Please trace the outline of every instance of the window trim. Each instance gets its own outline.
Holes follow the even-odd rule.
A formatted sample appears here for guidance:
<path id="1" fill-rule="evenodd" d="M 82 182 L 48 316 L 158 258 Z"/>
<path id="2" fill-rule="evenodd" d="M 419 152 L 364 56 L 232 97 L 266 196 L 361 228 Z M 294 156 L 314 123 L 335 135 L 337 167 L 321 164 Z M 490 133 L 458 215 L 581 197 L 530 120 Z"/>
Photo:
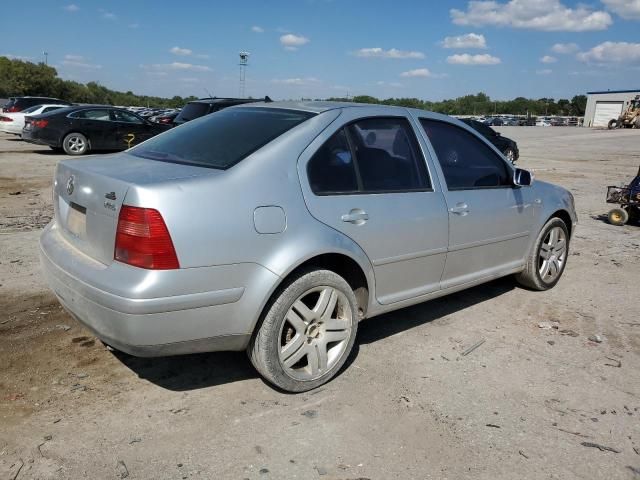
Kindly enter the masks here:
<path id="1" fill-rule="evenodd" d="M 461 127 L 452 122 L 428 117 L 418 116 L 418 122 L 424 136 L 435 156 L 435 161 L 437 162 L 447 191 L 493 190 L 508 189 L 513 189 L 517 188 L 513 183 L 513 177 L 514 169 L 512 165 L 502 157 L 502 153 L 498 151 L 496 147 L 485 137 L 472 127 L 463 122 L 466 128 Z M 433 144 L 421 121 L 435 122 L 448 125 L 466 132 L 470 134 L 481 141 L 506 167 L 510 184 L 509 185 L 489 186 L 465 187 L 450 187 L 447 181 L 442 164 Z"/>
<path id="2" fill-rule="evenodd" d="M 370 115 L 355 119 L 343 124 L 339 128 L 332 132 L 314 152 L 306 163 L 306 169 L 307 183 L 312 194 L 319 197 L 332 196 L 363 195 L 398 194 L 408 193 L 434 192 L 433 183 L 433 179 L 423 150 L 421 147 L 417 133 L 412 123 L 408 117 L 400 115 Z M 355 150 L 354 142 L 348 127 L 356 123 L 374 119 L 372 120 L 383 119 L 404 120 L 413 134 L 417 148 L 415 151 L 418 155 L 423 162 L 424 166 L 424 173 L 431 187 L 427 187 L 412 189 L 369 190 L 364 190 L 362 183 L 358 161 Z M 342 129 L 345 134 L 354 165 L 358 190 L 345 192 L 315 192 L 310 181 L 309 170 L 309 166 L 315 155 L 333 136 L 337 134 Z"/>

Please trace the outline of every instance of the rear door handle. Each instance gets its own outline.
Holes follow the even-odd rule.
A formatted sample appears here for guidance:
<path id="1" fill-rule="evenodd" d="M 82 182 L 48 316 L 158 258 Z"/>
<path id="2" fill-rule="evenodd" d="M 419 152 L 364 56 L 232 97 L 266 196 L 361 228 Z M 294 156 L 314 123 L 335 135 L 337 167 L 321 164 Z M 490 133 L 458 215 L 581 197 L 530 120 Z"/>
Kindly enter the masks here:
<path id="1" fill-rule="evenodd" d="M 463 215 L 463 216 L 469 213 L 469 208 L 467 204 L 465 203 L 457 203 L 455 207 L 451 207 L 449 210 L 451 213 L 459 215 Z"/>
<path id="2" fill-rule="evenodd" d="M 360 209 L 352 209 L 348 214 L 344 214 L 340 217 L 343 222 L 352 223 L 358 225 L 365 223 L 369 219 L 369 215 L 364 211 Z"/>

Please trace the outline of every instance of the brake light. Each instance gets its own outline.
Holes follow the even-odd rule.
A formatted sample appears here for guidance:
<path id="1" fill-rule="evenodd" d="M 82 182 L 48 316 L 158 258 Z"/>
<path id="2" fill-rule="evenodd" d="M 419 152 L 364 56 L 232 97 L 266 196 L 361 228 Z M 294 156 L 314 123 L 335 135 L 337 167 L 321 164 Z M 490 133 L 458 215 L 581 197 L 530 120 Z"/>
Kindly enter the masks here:
<path id="1" fill-rule="evenodd" d="M 179 269 L 179 264 L 173 243 L 165 223 L 160 213 L 154 209 L 125 206 L 121 208 L 118 220 L 115 245 L 114 259 L 130 265 L 147 269 L 158 270 Z"/>
<path id="2" fill-rule="evenodd" d="M 11 122 L 14 120 L 10 118 L 9 117 L 1 116 L 0 116 L 0 122 Z"/>
<path id="3" fill-rule="evenodd" d="M 16 106 L 12 106 L 5 110 L 5 111 L 9 113 L 22 111 Z"/>
<path id="4" fill-rule="evenodd" d="M 32 121 L 32 125 L 37 128 L 43 128 L 47 126 L 49 122 L 48 123 L 48 120 L 41 119 L 43 120 L 36 120 Z"/>

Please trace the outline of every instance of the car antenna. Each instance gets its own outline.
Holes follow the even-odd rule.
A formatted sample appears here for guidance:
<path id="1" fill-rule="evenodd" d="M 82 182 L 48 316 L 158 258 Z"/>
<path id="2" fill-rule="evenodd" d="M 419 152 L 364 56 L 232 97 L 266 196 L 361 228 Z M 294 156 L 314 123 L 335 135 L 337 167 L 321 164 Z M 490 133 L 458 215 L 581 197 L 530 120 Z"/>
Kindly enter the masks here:
<path id="1" fill-rule="evenodd" d="M 214 98 L 206 87 L 203 87 L 203 88 L 207 94 L 208 94 L 209 98 Z"/>

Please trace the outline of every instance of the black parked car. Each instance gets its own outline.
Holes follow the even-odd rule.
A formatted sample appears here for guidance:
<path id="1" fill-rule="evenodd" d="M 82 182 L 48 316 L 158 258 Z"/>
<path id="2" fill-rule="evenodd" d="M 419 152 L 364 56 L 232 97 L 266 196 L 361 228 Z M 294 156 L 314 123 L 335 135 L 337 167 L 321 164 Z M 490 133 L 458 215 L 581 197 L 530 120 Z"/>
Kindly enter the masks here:
<path id="1" fill-rule="evenodd" d="M 65 105 L 71 105 L 71 103 L 59 99 L 48 97 L 41 97 L 24 96 L 20 97 L 10 97 L 8 103 L 3 106 L 2 111 L 8 113 L 15 112 L 19 112 L 36 105 L 48 104 Z"/>
<path id="2" fill-rule="evenodd" d="M 22 139 L 31 143 L 50 146 L 53 150 L 63 150 L 70 155 L 81 155 L 93 150 L 124 150 L 167 130 L 170 126 L 152 123 L 127 110 L 108 106 L 94 106 L 78 106 L 60 109 L 52 112 L 31 117 L 25 117 L 25 125 L 22 132 Z"/>
<path id="3" fill-rule="evenodd" d="M 465 123 L 485 137 L 499 150 L 500 150 L 511 163 L 515 163 L 519 156 L 519 152 L 516 141 L 503 136 L 484 123 L 469 119 L 461 119 L 461 121 Z"/>
<path id="4" fill-rule="evenodd" d="M 231 106 L 247 103 L 264 102 L 271 102 L 272 100 L 267 96 L 263 99 L 251 99 L 229 98 L 204 98 L 187 103 L 173 122 L 176 126 L 186 122 Z"/>

